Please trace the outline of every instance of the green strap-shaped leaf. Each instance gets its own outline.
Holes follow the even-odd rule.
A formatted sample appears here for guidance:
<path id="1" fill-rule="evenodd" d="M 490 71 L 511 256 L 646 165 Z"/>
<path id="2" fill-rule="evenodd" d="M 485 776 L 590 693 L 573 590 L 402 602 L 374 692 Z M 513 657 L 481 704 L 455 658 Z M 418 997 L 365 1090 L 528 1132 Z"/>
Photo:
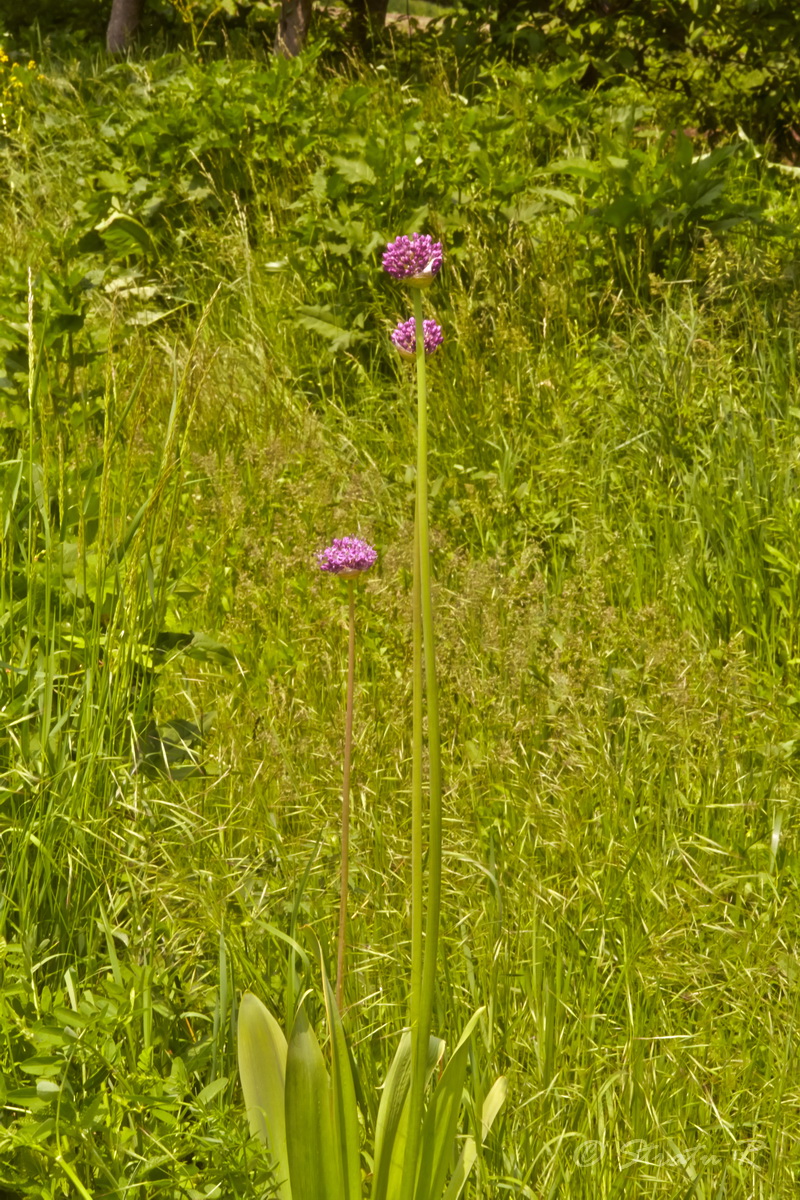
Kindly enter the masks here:
<path id="1" fill-rule="evenodd" d="M 508 1083 L 505 1076 L 499 1076 L 484 1099 L 481 1115 L 481 1142 L 484 1143 L 493 1124 L 495 1119 L 504 1103 L 507 1097 Z"/>
<path id="2" fill-rule="evenodd" d="M 375 1148 L 371 1200 L 395 1200 L 399 1190 L 405 1148 L 408 1113 L 408 1098 L 411 1070 L 411 1031 L 404 1031 L 394 1058 L 387 1074 L 377 1116 L 375 1132 Z M 432 1035 L 429 1040 L 428 1079 L 443 1055 L 445 1043 Z"/>
<path id="3" fill-rule="evenodd" d="M 477 1148 L 473 1136 L 468 1136 L 465 1140 L 461 1153 L 442 1200 L 458 1200 L 465 1185 L 470 1172 L 477 1157 Z"/>
<path id="4" fill-rule="evenodd" d="M 461 1153 L 442 1200 L 458 1200 L 477 1157 L 477 1147 L 473 1136 L 468 1136 L 465 1140 Z M 496 1117 L 506 1098 L 507 1092 L 507 1079 L 502 1076 L 497 1079 L 484 1100 L 481 1115 L 481 1143 L 485 1141 Z"/>
<path id="5" fill-rule="evenodd" d="M 295 1019 L 287 1053 L 285 1098 L 286 1102 L 286 1133 L 290 1180 L 293 1200 L 340 1200 L 337 1188 L 336 1153 L 334 1145 L 331 1115 L 331 1085 L 319 1045 L 301 1004 Z"/>
<path id="6" fill-rule="evenodd" d="M 375 1138 L 371 1200 L 386 1200 L 393 1147 L 401 1121 L 410 1083 L 411 1053 L 411 1031 L 405 1030 L 402 1035 L 385 1080 L 375 1126 Z"/>
<path id="7" fill-rule="evenodd" d="M 359 1125 L 355 1091 L 348 1049 L 342 1024 L 333 992 L 323 966 L 322 971 L 327 1015 L 331 1041 L 331 1078 L 333 1113 L 333 1134 L 337 1152 L 337 1162 L 340 1180 L 338 1195 L 343 1200 L 361 1200 L 361 1185 Z"/>
<path id="8" fill-rule="evenodd" d="M 285 1082 L 287 1055 L 287 1043 L 280 1026 L 259 999 L 248 991 L 243 997 L 239 1006 L 237 1048 L 240 1077 L 251 1134 L 261 1140 L 268 1148 L 272 1157 L 279 1186 L 280 1200 L 292 1200 L 287 1152 L 285 1118 Z"/>
<path id="9" fill-rule="evenodd" d="M 448 1171 L 452 1158 L 468 1061 L 469 1039 L 483 1010 L 481 1009 L 473 1015 L 463 1033 L 435 1089 L 427 1110 L 423 1124 L 415 1200 L 441 1200 Z"/>

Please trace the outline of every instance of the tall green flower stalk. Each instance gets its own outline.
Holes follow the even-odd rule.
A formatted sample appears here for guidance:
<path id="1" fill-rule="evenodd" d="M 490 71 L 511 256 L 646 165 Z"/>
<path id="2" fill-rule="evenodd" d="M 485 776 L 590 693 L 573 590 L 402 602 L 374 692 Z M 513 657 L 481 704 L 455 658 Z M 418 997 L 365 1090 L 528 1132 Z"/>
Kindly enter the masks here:
<path id="1" fill-rule="evenodd" d="M 433 1010 L 440 921 L 442 845 L 442 787 L 441 754 L 431 583 L 427 464 L 428 451 L 426 358 L 442 341 L 441 331 L 434 321 L 424 321 L 422 290 L 431 284 L 442 263 L 441 246 L 423 234 L 392 242 L 384 256 L 384 269 L 413 288 L 414 317 L 397 328 L 391 338 L 402 356 L 415 358 L 417 387 L 417 445 L 412 608 L 413 640 L 412 870 L 412 961 L 410 1015 L 412 1054 L 408 1128 L 400 1200 L 412 1200 L 415 1191 L 424 1109 L 426 1066 Z M 423 761 L 423 712 L 427 710 L 428 756 L 428 853 L 427 906 L 423 899 L 424 812 Z"/>
<path id="2" fill-rule="evenodd" d="M 414 760 L 416 767 L 416 791 L 412 803 L 422 824 L 422 774 L 423 734 L 421 712 L 425 702 L 427 710 L 428 757 L 428 880 L 425 934 L 421 976 L 415 997 L 412 989 L 412 1069 L 408 1133 L 403 1188 L 400 1200 L 411 1200 L 414 1190 L 424 1102 L 427 1050 L 431 1030 L 440 921 L 442 848 L 442 786 L 440 734 L 431 586 L 427 464 L 427 399 L 422 294 L 418 287 L 413 294 L 416 331 L 417 415 L 417 441 L 415 543 L 414 569 L 417 581 L 412 593 L 416 609 L 414 624 L 418 639 L 421 625 L 422 655 L 415 649 L 415 662 L 424 659 L 424 702 L 422 698 L 422 671 L 414 671 L 414 711 L 420 715 L 414 723 Z M 413 859 L 421 890 L 423 844 L 418 836 Z M 418 927 L 422 922 L 422 903 L 418 896 L 416 920 Z"/>
<path id="3" fill-rule="evenodd" d="M 347 582 L 349 619 L 348 657 L 342 799 L 341 836 L 340 897 L 337 950 L 336 1001 L 339 1012 L 343 1010 L 346 955 L 349 876 L 350 797 L 355 667 L 355 581 L 377 561 L 377 554 L 373 547 L 358 538 L 348 537 L 336 540 L 318 555 L 320 570 L 336 575 Z"/>
<path id="4" fill-rule="evenodd" d="M 353 579 L 347 582 L 349 618 L 348 661 L 343 778 L 341 834 L 340 902 L 337 947 L 336 1000 L 340 1013 L 344 1006 L 344 985 L 347 933 L 347 923 L 349 880 L 350 789 L 354 695 L 355 663 L 355 595 Z"/>

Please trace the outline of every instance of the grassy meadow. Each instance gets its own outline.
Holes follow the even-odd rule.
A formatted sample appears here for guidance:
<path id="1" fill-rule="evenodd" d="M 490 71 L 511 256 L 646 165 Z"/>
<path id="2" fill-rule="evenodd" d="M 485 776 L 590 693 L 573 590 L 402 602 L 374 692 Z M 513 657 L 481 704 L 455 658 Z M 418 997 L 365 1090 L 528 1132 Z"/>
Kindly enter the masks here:
<path id="1" fill-rule="evenodd" d="M 800 1188 L 799 1017 L 800 402 L 798 398 L 797 169 L 751 130 L 707 138 L 673 93 L 654 95 L 623 78 L 586 90 L 580 60 L 541 66 L 495 59 L 460 30 L 396 38 L 377 65 L 356 64 L 325 28 L 301 60 L 277 61 L 243 34 L 195 54 L 166 47 L 112 63 L 90 44 L 9 42 L 0 70 L 0 513 L 0 863 L 0 1197 L 231 1200 L 272 1195 L 268 1156 L 249 1136 L 236 1069 L 236 1004 L 250 988 L 280 1017 L 297 991 L 318 986 L 313 937 L 335 958 L 347 614 L 345 586 L 319 572 L 314 552 L 346 533 L 372 541 L 380 561 L 359 588 L 347 1027 L 362 1083 L 365 1129 L 407 1010 L 409 970 L 410 608 L 415 438 L 413 380 L 387 336 L 411 312 L 407 296 L 379 268 L 385 242 L 417 228 L 442 238 L 446 265 L 426 300 L 446 339 L 429 364 L 431 519 L 445 785 L 443 926 L 434 1029 L 452 1044 L 474 1010 L 486 1005 L 470 1050 L 471 1091 L 479 1100 L 499 1072 L 510 1090 L 465 1194 L 477 1198 L 740 1200 L 794 1197 Z"/>

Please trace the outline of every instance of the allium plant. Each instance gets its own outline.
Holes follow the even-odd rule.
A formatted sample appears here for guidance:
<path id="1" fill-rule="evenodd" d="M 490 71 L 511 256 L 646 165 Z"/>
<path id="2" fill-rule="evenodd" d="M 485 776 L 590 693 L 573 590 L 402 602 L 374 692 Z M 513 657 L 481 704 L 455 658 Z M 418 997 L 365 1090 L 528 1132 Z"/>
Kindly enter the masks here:
<path id="1" fill-rule="evenodd" d="M 423 313 L 421 283 L 427 286 L 442 268 L 442 246 L 425 235 L 413 234 L 411 238 L 400 237 L 388 246 L 383 258 L 383 268 L 397 279 L 412 286 L 414 307 L 413 347 L 416 359 L 417 393 L 417 455 L 412 598 L 413 653 L 412 748 L 412 925 L 410 1021 L 411 1033 L 411 1071 L 407 1135 L 398 1200 L 414 1200 L 417 1175 L 425 1150 L 423 1134 L 427 1049 L 430 1037 L 434 998 L 440 921 L 442 842 L 442 789 L 439 717 L 431 587 L 428 506 L 427 451 L 426 324 Z M 423 940 L 424 883 L 423 878 L 423 710 L 427 704 L 428 752 L 428 810 L 427 905 Z M 434 342 L 433 329 L 428 340 Z"/>
<path id="2" fill-rule="evenodd" d="M 336 539 L 316 556 L 321 570 L 347 581 L 349 608 L 349 640 L 342 799 L 341 838 L 340 901 L 337 957 L 336 1000 L 339 1010 L 343 1008 L 346 947 L 346 937 L 349 870 L 350 795 L 355 665 L 355 595 L 354 582 L 377 562 L 377 553 L 373 547 L 363 540 L 353 537 Z"/>
<path id="3" fill-rule="evenodd" d="M 470 1040 L 482 1010 L 473 1016 L 439 1075 L 426 1107 L 426 1091 L 446 1046 L 431 1033 L 440 922 L 442 840 L 441 759 L 431 591 L 427 475 L 427 405 L 425 358 L 442 343 L 441 331 L 435 322 L 423 320 L 421 289 L 431 283 L 442 266 L 442 247 L 423 234 L 397 238 L 387 249 L 382 262 L 390 275 L 414 288 L 414 320 L 398 326 L 392 339 L 399 350 L 409 347 L 416 360 L 418 415 L 413 597 L 412 934 L 410 1029 L 404 1032 L 382 1088 L 372 1151 L 371 1200 L 458 1200 L 479 1151 L 474 1137 L 465 1138 L 450 1178 L 466 1078 Z M 320 961 L 329 1032 L 331 1075 L 301 1002 L 288 1040 L 261 1001 L 247 992 L 240 1005 L 238 1047 L 240 1076 L 252 1133 L 267 1145 L 274 1161 L 279 1200 L 362 1200 L 360 1128 L 351 1060 L 339 1013 L 343 972 L 343 916 L 340 908 L 339 1005 Z M 349 783 L 349 740 L 352 728 L 353 580 L 374 562 L 372 548 L 356 539 L 338 539 L 318 556 L 320 568 L 349 580 L 351 621 L 343 824 L 342 897 L 346 897 L 345 821 Z M 501 1076 L 487 1094 L 475 1120 L 483 1141 L 506 1097 L 506 1080 Z M 424 906 L 423 718 L 427 704 L 428 758 L 427 902 Z"/>

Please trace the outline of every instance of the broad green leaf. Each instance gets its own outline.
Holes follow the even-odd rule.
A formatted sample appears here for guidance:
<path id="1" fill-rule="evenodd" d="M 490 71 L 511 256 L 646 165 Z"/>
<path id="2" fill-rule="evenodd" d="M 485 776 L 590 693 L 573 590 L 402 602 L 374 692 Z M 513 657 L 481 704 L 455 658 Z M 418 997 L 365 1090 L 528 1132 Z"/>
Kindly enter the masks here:
<path id="1" fill-rule="evenodd" d="M 196 1097 L 197 1102 L 201 1104 L 206 1105 L 219 1094 L 224 1091 L 228 1084 L 228 1078 L 225 1076 L 221 1076 L 204 1087 Z"/>
<path id="2" fill-rule="evenodd" d="M 373 185 L 376 181 L 376 175 L 370 166 L 363 159 L 349 159 L 339 156 L 333 156 L 331 160 L 339 173 L 348 183 Z"/>
<path id="3" fill-rule="evenodd" d="M 534 220 L 542 211 L 549 210 L 549 201 L 576 210 L 580 201 L 580 197 L 559 188 L 535 187 L 515 199 L 513 203 L 502 207 L 501 211 L 509 222 L 523 224 Z"/>
<path id="4" fill-rule="evenodd" d="M 118 211 L 113 211 L 95 226 L 95 231 L 102 236 L 104 243 L 116 254 L 125 256 L 135 251 L 149 252 L 153 250 L 152 239 L 147 229 L 134 217 L 129 214 Z"/>
<path id="5" fill-rule="evenodd" d="M 19 1069 L 28 1074 L 43 1077 L 48 1077 L 60 1074 L 64 1068 L 64 1063 L 63 1059 L 57 1058 L 50 1058 L 42 1056 L 36 1056 L 23 1061 L 19 1065 Z"/>
<path id="6" fill-rule="evenodd" d="M 334 995 L 323 965 L 322 969 L 326 1008 L 331 1040 L 331 1077 L 333 1108 L 333 1133 L 336 1146 L 340 1180 L 338 1195 L 344 1200 L 361 1200 L 361 1180 L 359 1138 L 359 1126 L 355 1090 L 346 1039 Z"/>
<path id="7" fill-rule="evenodd" d="M 545 169 L 548 173 L 569 175 L 578 178 L 586 178 L 592 180 L 598 180 L 602 178 L 603 172 L 602 164 L 595 161 L 583 158 L 569 158 L 550 162 Z"/>
<path id="8" fill-rule="evenodd" d="M 571 56 L 565 60 L 557 63 L 546 72 L 542 74 L 542 81 L 547 89 L 552 91 L 563 88 L 564 84 L 572 79 L 580 77 L 585 71 L 585 62 L 580 56 Z"/>
<path id="9" fill-rule="evenodd" d="M 557 202 L 573 209 L 577 207 L 580 198 L 573 194 L 562 189 L 545 187 L 539 187 L 532 190 L 532 195 L 546 198 Z"/>
<path id="10" fill-rule="evenodd" d="M 193 635 L 190 643 L 184 651 L 187 657 L 225 667 L 231 667 L 236 665 L 236 659 L 231 650 L 202 632 L 196 631 Z"/>
<path id="11" fill-rule="evenodd" d="M 420 1161 L 415 1195 L 417 1200 L 439 1200 L 443 1191 L 448 1169 L 451 1163 L 468 1061 L 469 1039 L 483 1011 L 479 1009 L 469 1021 L 435 1089 L 424 1119 L 420 1151 Z"/>
<path id="12" fill-rule="evenodd" d="M 112 172 L 110 171 L 100 170 L 95 174 L 94 179 L 99 190 L 107 191 L 119 195 L 127 195 L 131 186 L 130 180 L 119 171 Z"/>
<path id="13" fill-rule="evenodd" d="M 297 306 L 298 322 L 305 328 L 320 335 L 330 342 L 331 350 L 347 349 L 353 344 L 364 340 L 365 335 L 357 330 L 350 330 L 344 327 L 340 321 L 332 312 L 329 306 Z"/>
<path id="14" fill-rule="evenodd" d="M 239 1009 L 237 1046 L 240 1077 L 251 1134 L 267 1145 L 274 1162 L 276 1177 L 279 1181 L 279 1200 L 292 1200 L 286 1141 L 285 1108 L 285 1083 L 287 1056 L 287 1042 L 278 1023 L 258 998 L 248 991 L 242 998 Z"/>
<path id="15" fill-rule="evenodd" d="M 331 1111 L 331 1085 L 319 1045 L 301 1004 L 295 1019 L 287 1054 L 286 1071 L 286 1133 L 292 1200 L 339 1200 Z"/>
<path id="16" fill-rule="evenodd" d="M 411 1070 L 411 1033 L 407 1030 L 402 1034 L 397 1051 L 387 1074 L 376 1121 L 372 1200 L 394 1200 L 398 1193 L 404 1158 L 408 1116 L 408 1098 Z M 429 1042 L 428 1065 L 428 1079 L 444 1053 L 445 1042 L 431 1035 Z"/>
<path id="17" fill-rule="evenodd" d="M 305 305 L 298 305 L 296 311 L 300 322 L 304 327 L 319 333 L 323 336 L 332 339 L 336 338 L 346 331 L 339 318 L 334 314 L 329 306 Z"/>
<path id="18" fill-rule="evenodd" d="M 186 306 L 178 305 L 169 309 L 143 308 L 127 317 L 125 322 L 127 325 L 139 327 L 148 327 L 173 315 Z"/>

